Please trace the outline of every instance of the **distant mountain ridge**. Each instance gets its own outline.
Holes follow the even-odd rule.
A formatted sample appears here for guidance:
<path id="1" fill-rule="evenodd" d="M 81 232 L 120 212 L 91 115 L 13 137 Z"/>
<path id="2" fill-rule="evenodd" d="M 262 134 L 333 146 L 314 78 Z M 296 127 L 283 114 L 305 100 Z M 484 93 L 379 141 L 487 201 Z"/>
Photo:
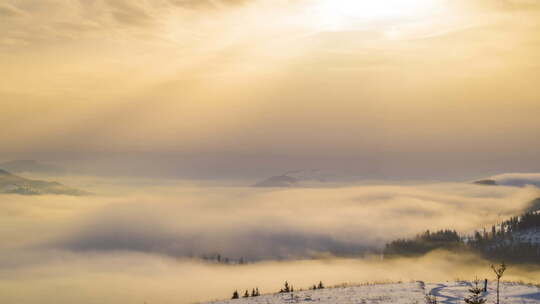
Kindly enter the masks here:
<path id="1" fill-rule="evenodd" d="M 327 185 L 333 183 L 337 183 L 350 182 L 358 180 L 356 176 L 352 176 L 338 172 L 324 171 L 326 170 L 307 169 L 309 170 L 304 170 L 290 171 L 283 174 L 270 177 L 253 185 L 253 187 L 289 187 L 321 185 Z"/>
<path id="2" fill-rule="evenodd" d="M 481 185 L 495 186 L 498 185 L 496 181 L 492 179 L 484 179 L 482 180 L 475 181 L 472 183 L 476 184 Z"/>
<path id="3" fill-rule="evenodd" d="M 4 163 L 0 163 L 0 168 L 12 173 L 37 173 L 56 174 L 60 174 L 65 173 L 65 169 L 58 166 L 41 162 L 34 160 L 12 160 Z"/>
<path id="4" fill-rule="evenodd" d="M 300 182 L 300 179 L 283 174 L 285 175 L 275 176 L 274 176 L 260 182 L 256 183 L 253 187 L 292 187 L 296 185 Z"/>
<path id="5" fill-rule="evenodd" d="M 78 189 L 69 187 L 57 182 L 54 182 L 28 179 L 12 174 L 6 170 L 0 169 L 0 193 L 10 194 L 33 195 L 51 194 L 79 196 L 83 195 L 87 195 L 90 193 Z"/>
<path id="6" fill-rule="evenodd" d="M 540 173 L 506 173 L 493 176 L 471 182 L 474 184 L 480 185 L 499 186 L 508 186 L 517 187 L 534 186 L 540 188 Z"/>

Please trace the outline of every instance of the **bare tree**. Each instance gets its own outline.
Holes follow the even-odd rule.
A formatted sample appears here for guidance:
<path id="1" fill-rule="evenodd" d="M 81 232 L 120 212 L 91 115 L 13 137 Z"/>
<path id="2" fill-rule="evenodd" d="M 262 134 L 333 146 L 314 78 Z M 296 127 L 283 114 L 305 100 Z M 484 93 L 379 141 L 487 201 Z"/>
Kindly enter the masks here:
<path id="1" fill-rule="evenodd" d="M 496 275 L 497 279 L 497 299 L 496 303 L 499 304 L 500 288 L 500 280 L 502 277 L 506 269 L 506 266 L 504 262 L 503 263 L 496 267 L 493 265 L 491 265 L 492 270 L 493 270 Z"/>

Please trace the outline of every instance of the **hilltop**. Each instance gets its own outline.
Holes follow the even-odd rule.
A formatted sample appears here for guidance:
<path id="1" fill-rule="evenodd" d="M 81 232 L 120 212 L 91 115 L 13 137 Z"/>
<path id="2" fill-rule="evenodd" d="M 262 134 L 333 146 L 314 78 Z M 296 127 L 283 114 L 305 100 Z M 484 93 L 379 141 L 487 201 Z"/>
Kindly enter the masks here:
<path id="1" fill-rule="evenodd" d="M 33 160 L 12 160 L 4 163 L 0 163 L 0 169 L 2 169 L 14 173 L 30 173 L 53 174 L 61 174 L 65 173 L 65 169 L 58 166 Z"/>
<path id="2" fill-rule="evenodd" d="M 462 281 L 452 282 L 445 282 L 429 284 L 419 281 L 412 283 L 399 283 L 350 286 L 302 291 L 290 293 L 279 293 L 239 299 L 209 302 L 208 304 L 269 304 L 298 303 L 343 304 L 347 303 L 370 304 L 404 304 L 427 303 L 426 296 L 431 295 L 435 296 L 438 303 L 453 304 L 464 303 L 463 299 L 469 295 L 469 289 L 473 285 L 469 282 Z M 503 283 L 501 287 L 501 303 L 510 304 L 519 304 L 540 303 L 540 288 L 536 286 L 513 283 Z M 490 303 L 495 303 L 496 291 L 496 282 L 489 282 L 488 291 L 483 295 Z"/>
<path id="3" fill-rule="evenodd" d="M 286 175 L 274 176 L 269 178 L 255 184 L 253 187 L 292 187 L 297 185 L 300 181 L 300 179 L 290 176 Z"/>
<path id="4" fill-rule="evenodd" d="M 540 173 L 505 173 L 473 181 L 473 184 L 491 186 L 507 186 L 518 187 L 531 186 L 540 187 Z"/>
<path id="5" fill-rule="evenodd" d="M 57 182 L 28 179 L 17 175 L 12 174 L 6 170 L 0 169 L 0 193 L 29 195 L 52 194 L 59 194 L 79 196 L 88 194 L 87 192 L 77 189 L 69 187 Z"/>

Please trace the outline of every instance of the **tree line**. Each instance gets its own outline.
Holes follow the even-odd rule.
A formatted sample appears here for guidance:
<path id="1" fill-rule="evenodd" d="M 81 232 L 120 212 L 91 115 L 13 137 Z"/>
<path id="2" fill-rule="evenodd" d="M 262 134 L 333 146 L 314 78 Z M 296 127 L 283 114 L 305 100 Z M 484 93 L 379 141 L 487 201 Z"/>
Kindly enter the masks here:
<path id="1" fill-rule="evenodd" d="M 284 287 L 280 289 L 277 293 L 279 294 L 286 293 L 293 293 L 295 290 L 293 286 L 287 281 L 285 281 L 284 286 Z M 251 294 L 246 289 L 243 295 L 242 298 L 256 297 L 260 296 L 260 293 L 258 288 L 253 288 Z M 325 287 L 321 280 L 318 284 L 314 284 L 313 286 L 309 288 L 311 290 L 324 289 Z M 240 297 L 238 290 L 234 290 L 233 294 L 231 299 L 239 299 Z M 302 292 L 302 289 L 298 290 Z"/>
<path id="2" fill-rule="evenodd" d="M 530 211 L 525 213 L 520 216 L 510 218 L 498 225 L 493 225 L 490 231 L 485 230 L 476 232 L 470 236 L 458 234 L 455 230 L 441 230 L 433 232 L 427 231 L 412 238 L 408 239 L 399 239 L 391 242 L 386 245 L 383 251 L 384 256 L 413 256 L 422 255 L 436 249 L 445 249 L 451 251 L 470 251 L 478 253 L 486 258 L 493 260 L 504 260 L 519 263 L 540 263 L 540 244 L 524 241 L 521 236 L 526 233 L 531 232 L 540 234 L 540 212 L 534 212 Z"/>
<path id="3" fill-rule="evenodd" d="M 247 258 L 243 257 L 235 258 L 231 258 L 224 256 L 223 257 L 220 253 L 217 253 L 213 254 L 206 254 L 198 257 L 206 262 L 219 264 L 232 265 L 240 265 L 249 264 L 255 262 L 252 260 L 248 260 Z"/>

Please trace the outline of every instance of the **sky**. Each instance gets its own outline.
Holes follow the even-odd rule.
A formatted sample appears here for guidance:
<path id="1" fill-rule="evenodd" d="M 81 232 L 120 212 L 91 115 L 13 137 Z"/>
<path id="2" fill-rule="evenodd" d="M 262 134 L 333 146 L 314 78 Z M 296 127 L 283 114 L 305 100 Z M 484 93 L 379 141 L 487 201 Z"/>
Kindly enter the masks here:
<path id="1" fill-rule="evenodd" d="M 0 85 L 0 104 L 3 113 L 0 160 L 31 159 L 70 163 L 99 172 L 112 171 L 121 174 L 149 173 L 208 178 L 259 177 L 299 169 L 337 170 L 367 178 L 426 178 L 455 179 L 509 172 L 533 172 L 540 169 L 537 160 L 540 105 L 538 92 L 540 65 L 540 3 L 532 0 L 419 1 L 393 0 L 388 4 L 366 1 L 286 0 L 133 0 L 6 0 L 0 4 L 0 68 L 4 77 Z"/>

